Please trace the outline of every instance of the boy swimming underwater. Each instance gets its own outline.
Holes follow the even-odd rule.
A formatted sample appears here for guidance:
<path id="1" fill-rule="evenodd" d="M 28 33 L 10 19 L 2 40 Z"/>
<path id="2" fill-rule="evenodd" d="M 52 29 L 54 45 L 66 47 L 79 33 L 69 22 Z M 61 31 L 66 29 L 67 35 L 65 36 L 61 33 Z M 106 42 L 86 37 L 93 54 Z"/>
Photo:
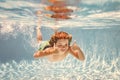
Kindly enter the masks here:
<path id="1" fill-rule="evenodd" d="M 46 57 L 45 56 L 51 61 L 60 61 L 64 59 L 69 53 L 71 54 L 78 59 L 83 61 L 85 58 L 83 53 L 79 47 L 76 43 L 75 41 L 72 45 L 72 46 L 70 45 L 72 38 L 72 36 L 67 33 L 62 31 L 58 32 L 55 32 L 51 37 L 49 41 L 46 41 L 42 42 L 42 35 L 38 33 L 42 33 L 41 32 L 39 28 L 37 28 L 37 39 L 40 44 L 40 46 L 39 50 L 35 52 L 33 56 L 34 56 L 34 58 Z"/>
<path id="2" fill-rule="evenodd" d="M 39 12 L 38 15 L 39 19 L 38 23 L 38 27 L 36 28 L 37 32 L 36 30 L 37 34 L 37 40 L 40 45 L 38 51 L 35 52 L 33 56 L 35 57 L 33 58 L 47 57 L 49 61 L 55 61 L 53 62 L 57 61 L 61 61 L 62 60 L 69 54 L 73 55 L 73 56 L 82 61 L 85 59 L 84 55 L 82 51 L 78 45 L 77 45 L 75 41 L 71 46 L 70 44 L 72 40 L 72 35 L 69 34 L 65 32 L 61 31 L 57 31 L 57 28 L 53 28 L 53 30 L 56 32 L 51 36 L 50 40 L 46 41 L 42 41 L 42 38 L 41 27 L 39 27 L 41 23 L 41 16 L 39 16 L 40 13 L 41 15 L 41 12 Z"/>

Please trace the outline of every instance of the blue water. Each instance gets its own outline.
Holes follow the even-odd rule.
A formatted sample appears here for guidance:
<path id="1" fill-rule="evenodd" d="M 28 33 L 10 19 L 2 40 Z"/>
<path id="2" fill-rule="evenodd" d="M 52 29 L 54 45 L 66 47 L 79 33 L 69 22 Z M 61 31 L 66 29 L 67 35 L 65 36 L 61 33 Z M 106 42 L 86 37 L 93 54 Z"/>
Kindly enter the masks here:
<path id="1" fill-rule="evenodd" d="M 73 57 L 74 56 L 69 55 L 63 60 L 59 62 L 53 62 L 55 63 L 50 62 L 45 58 L 35 59 L 33 58 L 33 54 L 37 49 L 36 34 L 35 28 L 37 25 L 37 18 L 34 13 L 38 10 L 43 10 L 43 4 L 38 3 L 41 1 L 37 0 L 33 1 L 34 0 L 0 0 L 0 80 L 120 80 L 120 25 L 120 1 L 118 0 L 103 0 L 105 1 L 99 0 L 86 0 L 82 1 L 76 6 L 74 6 L 78 8 L 72 15 L 74 16 L 73 19 L 65 21 L 60 21 L 57 23 L 60 31 L 65 31 L 73 35 L 73 42 L 75 39 L 77 43 L 81 48 L 84 53 L 85 57 L 85 61 L 80 61 Z M 48 27 L 53 26 L 55 26 L 54 20 L 49 18 L 43 17 L 42 22 L 42 29 L 43 37 L 44 41 L 49 39 L 51 34 L 53 34 L 53 30 Z"/>

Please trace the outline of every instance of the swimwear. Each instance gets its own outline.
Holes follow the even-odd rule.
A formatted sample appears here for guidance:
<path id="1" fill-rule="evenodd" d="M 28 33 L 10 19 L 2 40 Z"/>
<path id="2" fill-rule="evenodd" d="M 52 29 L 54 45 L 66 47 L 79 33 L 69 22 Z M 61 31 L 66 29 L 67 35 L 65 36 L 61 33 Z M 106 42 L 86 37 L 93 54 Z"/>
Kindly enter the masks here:
<path id="1" fill-rule="evenodd" d="M 47 48 L 48 46 L 49 48 L 49 44 L 50 45 L 48 41 L 42 41 L 39 45 L 39 49 L 37 50 L 41 51 Z"/>

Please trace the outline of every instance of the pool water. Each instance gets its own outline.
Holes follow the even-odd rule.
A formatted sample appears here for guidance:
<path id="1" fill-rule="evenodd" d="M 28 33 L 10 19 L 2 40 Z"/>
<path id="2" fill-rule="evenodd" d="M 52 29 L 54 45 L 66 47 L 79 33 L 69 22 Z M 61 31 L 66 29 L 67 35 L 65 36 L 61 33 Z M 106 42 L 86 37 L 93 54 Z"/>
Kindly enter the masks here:
<path id="1" fill-rule="evenodd" d="M 65 59 L 59 62 L 52 62 L 48 61 L 45 57 L 39 59 L 35 59 L 33 58 L 33 54 L 37 49 L 36 35 L 37 17 L 35 14 L 36 11 L 40 9 L 43 5 L 42 3 L 41 5 L 39 0 L 31 1 L 33 0 L 23 0 L 19 1 L 15 0 L 0 0 L 0 80 L 119 80 L 120 78 L 120 23 L 120 1 L 118 0 L 107 0 L 103 1 L 99 0 L 94 1 L 94 0 L 89 1 L 87 0 L 81 1 L 77 7 L 79 9 L 73 13 L 74 18 L 70 20 L 58 21 L 57 23 L 57 27 L 59 27 L 59 31 L 65 31 L 71 34 L 72 34 L 73 39 L 71 45 L 75 39 L 77 43 L 80 47 L 84 53 L 85 57 L 85 61 L 80 61 L 76 59 L 76 58 L 69 54 Z M 42 20 L 41 28 L 43 36 L 43 40 L 47 40 L 51 38 L 49 37 L 54 33 L 50 26 L 56 26 L 55 22 L 54 20 L 49 18 L 43 17 Z"/>

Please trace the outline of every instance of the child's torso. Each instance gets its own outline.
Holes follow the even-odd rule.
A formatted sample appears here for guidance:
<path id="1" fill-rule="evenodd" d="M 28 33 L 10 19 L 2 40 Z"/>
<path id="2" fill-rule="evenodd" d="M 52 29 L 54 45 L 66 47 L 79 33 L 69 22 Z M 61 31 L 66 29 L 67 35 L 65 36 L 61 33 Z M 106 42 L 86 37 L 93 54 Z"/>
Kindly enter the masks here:
<path id="1" fill-rule="evenodd" d="M 64 53 L 60 53 L 49 55 L 48 58 L 50 61 L 60 61 L 64 59 L 68 53 L 68 52 Z"/>

